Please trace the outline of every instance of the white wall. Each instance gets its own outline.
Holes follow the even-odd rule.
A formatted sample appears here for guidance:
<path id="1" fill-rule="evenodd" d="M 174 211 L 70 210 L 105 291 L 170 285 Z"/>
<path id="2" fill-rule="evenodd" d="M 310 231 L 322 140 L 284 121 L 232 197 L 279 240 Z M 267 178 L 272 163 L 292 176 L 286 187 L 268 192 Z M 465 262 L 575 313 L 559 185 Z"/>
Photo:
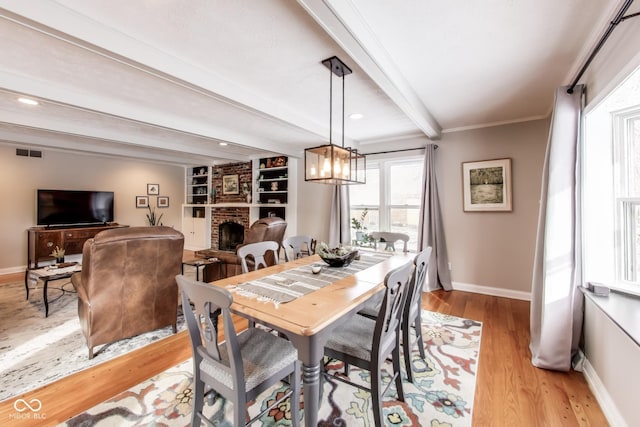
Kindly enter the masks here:
<path id="1" fill-rule="evenodd" d="M 155 183 L 160 185 L 160 195 L 170 197 L 170 208 L 155 210 L 164 214 L 162 220 L 164 225 L 181 228 L 181 207 L 184 197 L 184 167 L 178 166 L 162 165 L 144 162 L 70 153 L 44 149 L 42 158 L 22 157 L 16 155 L 16 147 L 0 143 L 0 233 L 5 250 L 0 251 L 0 274 L 23 270 L 26 265 L 27 259 L 27 229 L 35 225 L 35 202 L 37 188 L 73 190 L 93 190 L 114 191 L 115 222 L 132 226 L 146 225 L 146 209 L 135 209 L 135 195 L 146 195 L 146 183 Z M 150 196 L 150 205 L 156 206 L 155 197 Z"/>

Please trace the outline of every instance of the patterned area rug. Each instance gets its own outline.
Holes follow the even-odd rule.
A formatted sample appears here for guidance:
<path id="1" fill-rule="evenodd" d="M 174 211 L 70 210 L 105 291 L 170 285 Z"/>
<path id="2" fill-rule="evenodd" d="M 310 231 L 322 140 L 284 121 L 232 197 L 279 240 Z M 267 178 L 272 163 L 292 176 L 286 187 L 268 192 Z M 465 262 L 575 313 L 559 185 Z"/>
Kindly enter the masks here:
<path id="1" fill-rule="evenodd" d="M 39 281 L 36 288 L 30 289 L 29 300 L 25 299 L 24 281 L 0 286 L 0 378 L 0 401 L 4 400 L 53 382 L 63 377 L 114 358 L 172 334 L 171 326 L 110 344 L 96 347 L 97 353 L 93 359 L 88 359 L 88 347 L 81 331 L 77 310 L 77 297 L 68 279 L 50 282 L 48 288 L 49 316 L 45 318 L 42 286 Z M 185 329 L 181 314 L 178 320 L 178 329 Z"/>
<path id="2" fill-rule="evenodd" d="M 404 381 L 405 403 L 394 400 L 397 395 L 393 385 L 387 392 L 383 405 L 385 424 L 389 426 L 425 426 L 438 427 L 471 426 L 474 394 L 482 324 L 475 321 L 423 311 L 423 336 L 425 340 L 426 360 L 421 359 L 416 347 L 413 352 L 412 361 L 415 377 L 414 384 Z M 114 426 L 135 426 L 146 425 L 169 426 L 189 426 L 192 403 L 192 361 L 188 360 L 69 420 L 65 425 L 70 427 L 95 425 Z M 373 426 L 370 393 L 329 378 L 324 382 L 324 394 L 319 416 L 321 426 Z M 214 425 L 231 427 L 232 405 L 219 398 L 210 408 L 205 405 L 205 414 L 214 419 Z M 291 426 L 289 403 L 285 401 L 279 408 L 266 414 L 253 425 L 272 426 Z M 264 392 L 248 410 L 252 417 L 268 406 L 268 402 L 276 400 L 287 390 L 287 385 L 280 385 Z M 351 366 L 349 378 L 356 383 L 369 384 L 369 373 Z M 330 373 L 343 372 L 343 363 L 331 361 L 328 365 Z M 389 361 L 387 372 L 391 372 Z"/>

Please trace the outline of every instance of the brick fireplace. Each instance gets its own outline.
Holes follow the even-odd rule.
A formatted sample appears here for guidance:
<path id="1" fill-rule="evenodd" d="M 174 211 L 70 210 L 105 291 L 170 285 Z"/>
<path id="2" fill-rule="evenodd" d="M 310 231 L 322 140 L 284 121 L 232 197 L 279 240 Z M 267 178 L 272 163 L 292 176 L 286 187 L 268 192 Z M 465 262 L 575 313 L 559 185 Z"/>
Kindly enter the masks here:
<path id="1" fill-rule="evenodd" d="M 248 207 L 211 207 L 211 247 L 217 249 L 219 248 L 220 237 L 219 232 L 220 225 L 227 222 L 232 222 L 244 226 L 245 238 L 249 228 L 250 214 Z"/>

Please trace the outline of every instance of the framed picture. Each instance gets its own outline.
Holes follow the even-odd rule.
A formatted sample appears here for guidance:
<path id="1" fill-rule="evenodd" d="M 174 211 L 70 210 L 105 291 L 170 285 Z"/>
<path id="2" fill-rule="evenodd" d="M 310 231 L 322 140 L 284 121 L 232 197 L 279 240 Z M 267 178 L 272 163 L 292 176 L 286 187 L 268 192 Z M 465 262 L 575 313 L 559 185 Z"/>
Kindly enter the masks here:
<path id="1" fill-rule="evenodd" d="M 234 175 L 227 175 L 223 176 L 223 181 L 222 185 L 223 189 L 223 194 L 239 194 L 238 174 Z"/>
<path id="2" fill-rule="evenodd" d="M 148 208 L 149 206 L 149 197 L 147 196 L 136 196 L 136 208 Z"/>
<path id="3" fill-rule="evenodd" d="M 468 212 L 481 211 L 512 211 L 511 158 L 469 162 L 462 163 L 463 187 L 463 210 Z"/>
<path id="4" fill-rule="evenodd" d="M 160 208 L 168 208 L 169 206 L 169 197 L 167 196 L 158 196 L 157 201 L 157 207 Z"/>
<path id="5" fill-rule="evenodd" d="M 147 184 L 147 195 L 159 195 L 159 184 Z"/>

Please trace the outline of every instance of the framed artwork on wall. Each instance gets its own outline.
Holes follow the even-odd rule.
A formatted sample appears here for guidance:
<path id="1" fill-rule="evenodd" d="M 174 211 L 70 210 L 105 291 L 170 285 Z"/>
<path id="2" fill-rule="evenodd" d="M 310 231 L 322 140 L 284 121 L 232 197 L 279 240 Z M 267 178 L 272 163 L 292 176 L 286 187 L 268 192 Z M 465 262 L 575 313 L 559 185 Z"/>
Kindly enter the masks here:
<path id="1" fill-rule="evenodd" d="M 147 184 L 147 195 L 159 195 L 159 184 Z"/>
<path id="2" fill-rule="evenodd" d="M 136 196 L 136 208 L 147 208 L 149 205 L 149 197 L 147 196 Z"/>
<path id="3" fill-rule="evenodd" d="M 223 176 L 223 180 L 222 184 L 223 190 L 223 194 L 239 194 L 239 178 L 237 174 L 233 175 L 227 175 Z"/>
<path id="4" fill-rule="evenodd" d="M 467 212 L 490 211 L 512 211 L 511 158 L 468 162 L 462 162 L 463 204 L 463 210 Z"/>
<path id="5" fill-rule="evenodd" d="M 167 196 L 158 196 L 157 201 L 157 207 L 160 208 L 168 208 L 169 206 L 169 197 Z"/>

